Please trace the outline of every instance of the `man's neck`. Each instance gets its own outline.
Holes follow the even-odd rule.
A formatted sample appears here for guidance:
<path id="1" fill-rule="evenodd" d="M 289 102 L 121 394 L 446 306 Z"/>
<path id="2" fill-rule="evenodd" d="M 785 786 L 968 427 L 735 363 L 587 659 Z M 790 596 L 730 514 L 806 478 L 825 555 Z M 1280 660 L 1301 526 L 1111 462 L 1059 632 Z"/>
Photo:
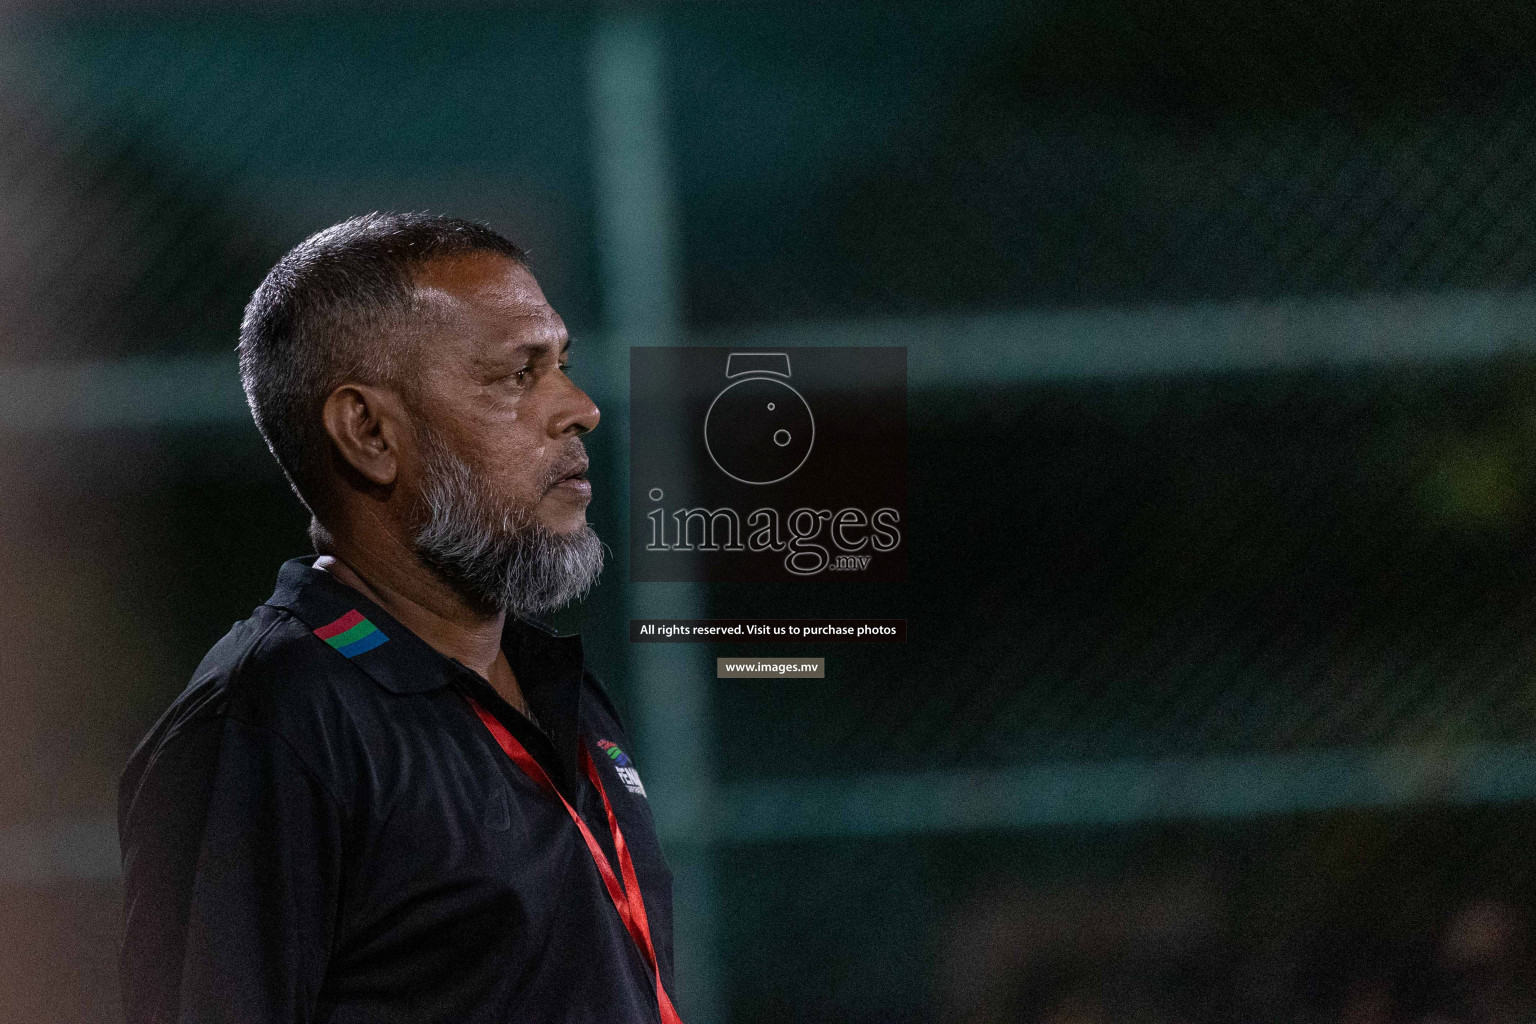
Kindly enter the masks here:
<path id="1" fill-rule="evenodd" d="M 362 571 L 338 554 L 322 554 L 313 566 L 329 573 L 373 601 L 430 646 L 482 676 L 511 705 L 531 721 L 537 723 L 500 644 L 506 613 L 480 614 L 428 572 L 392 570 L 389 564 L 353 555 L 351 559 L 365 563 Z M 420 565 L 411 557 L 411 565 Z"/>
<path id="2" fill-rule="evenodd" d="M 392 552 L 393 557 L 379 557 L 363 548 L 346 548 L 321 555 L 313 565 L 365 595 L 430 646 L 490 680 L 498 659 L 505 661 L 500 645 L 506 615 L 500 611 L 488 612 L 473 607 L 422 564 L 410 551 Z"/>

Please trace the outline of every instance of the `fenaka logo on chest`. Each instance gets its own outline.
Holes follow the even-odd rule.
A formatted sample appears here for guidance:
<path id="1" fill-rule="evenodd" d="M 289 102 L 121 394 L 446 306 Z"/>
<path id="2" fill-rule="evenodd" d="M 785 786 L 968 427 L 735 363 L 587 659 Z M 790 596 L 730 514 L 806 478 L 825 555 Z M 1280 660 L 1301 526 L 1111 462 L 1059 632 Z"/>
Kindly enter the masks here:
<path id="1" fill-rule="evenodd" d="M 632 761 L 617 745 L 605 739 L 599 739 L 598 745 L 613 763 L 616 773 L 627 790 L 631 793 L 645 797 L 646 792 Z"/>

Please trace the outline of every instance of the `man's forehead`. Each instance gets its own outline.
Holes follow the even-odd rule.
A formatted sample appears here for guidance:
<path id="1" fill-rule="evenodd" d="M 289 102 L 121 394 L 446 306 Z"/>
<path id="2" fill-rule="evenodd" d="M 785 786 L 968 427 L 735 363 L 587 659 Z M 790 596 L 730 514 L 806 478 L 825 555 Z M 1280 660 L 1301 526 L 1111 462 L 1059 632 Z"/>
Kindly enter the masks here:
<path id="1" fill-rule="evenodd" d="M 469 338 L 487 346 L 539 344 L 559 347 L 567 339 L 563 322 L 549 305 L 534 275 L 518 262 L 496 254 L 477 254 L 469 256 L 431 261 L 415 273 L 416 302 L 458 329 L 455 334 L 467 331 Z"/>

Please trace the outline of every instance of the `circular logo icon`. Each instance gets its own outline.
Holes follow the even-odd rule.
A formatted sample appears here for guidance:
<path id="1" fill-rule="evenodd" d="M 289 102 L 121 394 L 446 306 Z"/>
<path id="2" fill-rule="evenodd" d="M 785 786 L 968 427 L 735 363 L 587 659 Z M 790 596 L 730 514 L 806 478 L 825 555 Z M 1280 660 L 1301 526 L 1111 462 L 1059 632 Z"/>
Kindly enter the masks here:
<path id="1" fill-rule="evenodd" d="M 814 421 L 808 402 L 793 388 L 774 377 L 744 377 L 726 387 L 712 402 L 704 420 L 704 435 L 708 451 L 718 468 L 731 478 L 747 484 L 771 484 L 782 480 L 796 472 L 809 456 L 814 440 Z"/>

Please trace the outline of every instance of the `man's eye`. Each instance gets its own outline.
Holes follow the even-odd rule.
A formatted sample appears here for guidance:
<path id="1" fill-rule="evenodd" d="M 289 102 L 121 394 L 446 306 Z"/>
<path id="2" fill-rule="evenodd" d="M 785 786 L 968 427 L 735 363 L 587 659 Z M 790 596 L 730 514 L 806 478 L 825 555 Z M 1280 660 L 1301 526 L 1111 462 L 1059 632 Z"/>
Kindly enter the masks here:
<path id="1" fill-rule="evenodd" d="M 525 383 L 528 376 L 532 371 L 530 367 L 525 367 L 515 372 L 513 376 L 517 384 L 521 385 Z"/>

